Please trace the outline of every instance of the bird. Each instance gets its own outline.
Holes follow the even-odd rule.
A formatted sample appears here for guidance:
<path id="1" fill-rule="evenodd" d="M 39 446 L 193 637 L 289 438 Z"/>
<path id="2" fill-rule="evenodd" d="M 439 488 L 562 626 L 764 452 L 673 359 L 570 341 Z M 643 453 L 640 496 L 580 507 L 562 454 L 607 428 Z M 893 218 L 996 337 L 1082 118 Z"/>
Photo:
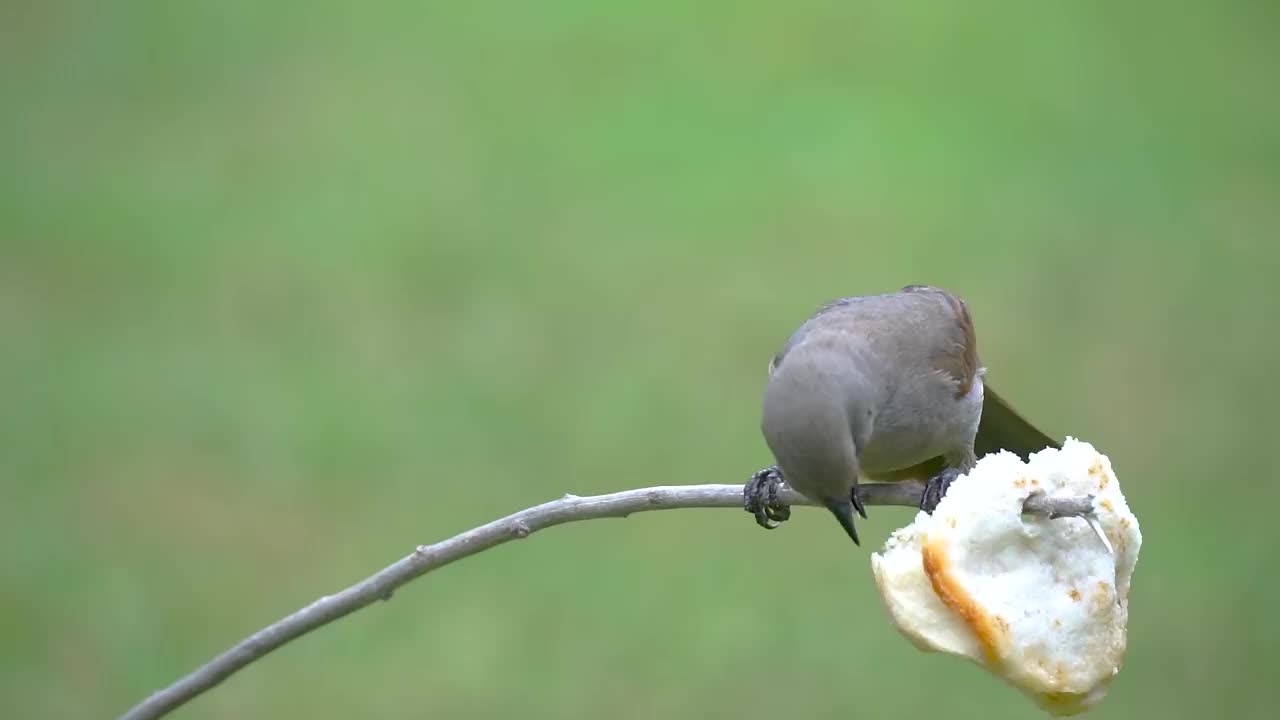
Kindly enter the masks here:
<path id="1" fill-rule="evenodd" d="M 767 529 L 789 518 L 791 510 L 777 501 L 777 491 L 783 483 L 828 509 L 855 545 L 860 544 L 853 514 L 868 516 L 857 491 L 860 480 L 879 482 L 923 481 L 926 485 L 919 508 L 931 514 L 952 482 L 986 454 L 1004 449 L 1024 457 L 1047 447 L 1061 448 L 1061 444 L 1027 421 L 985 381 L 986 369 L 980 362 L 974 323 L 966 301 L 951 291 L 931 285 L 908 285 L 895 292 L 841 298 L 822 305 L 789 338 L 769 362 L 760 429 L 777 465 L 756 473 L 744 488 L 744 507 Z"/>

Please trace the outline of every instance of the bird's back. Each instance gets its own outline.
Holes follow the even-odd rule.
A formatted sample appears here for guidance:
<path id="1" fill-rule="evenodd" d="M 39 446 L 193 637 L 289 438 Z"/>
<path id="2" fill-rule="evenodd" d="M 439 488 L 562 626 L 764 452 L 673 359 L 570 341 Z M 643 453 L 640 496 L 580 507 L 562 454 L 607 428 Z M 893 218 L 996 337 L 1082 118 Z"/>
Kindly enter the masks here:
<path id="1" fill-rule="evenodd" d="M 916 464 L 949 451 L 971 438 L 981 410 L 981 389 L 972 323 L 963 302 L 944 290 L 923 286 L 912 286 L 895 293 L 844 298 L 825 305 L 812 315 L 790 338 L 771 363 L 771 373 L 786 372 L 788 359 L 799 366 L 812 364 L 814 355 L 846 355 L 868 380 L 874 394 L 866 398 L 872 419 L 860 451 L 864 472 L 887 472 Z"/>
<path id="2" fill-rule="evenodd" d="M 865 362 L 881 365 L 919 359 L 950 375 L 957 383 L 958 394 L 976 371 L 978 362 L 972 324 L 963 302 L 944 290 L 926 286 L 910 286 L 898 292 L 843 298 L 822 306 L 792 334 L 769 366 L 773 372 L 796 347 L 818 343 L 843 345 L 846 352 L 863 354 Z M 887 377 L 893 374 L 877 372 Z"/>

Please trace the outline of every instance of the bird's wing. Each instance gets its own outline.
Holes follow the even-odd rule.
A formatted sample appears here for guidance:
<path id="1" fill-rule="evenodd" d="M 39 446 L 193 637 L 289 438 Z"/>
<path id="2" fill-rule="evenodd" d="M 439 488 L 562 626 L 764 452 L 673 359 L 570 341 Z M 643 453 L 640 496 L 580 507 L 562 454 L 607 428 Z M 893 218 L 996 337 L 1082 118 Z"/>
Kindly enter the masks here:
<path id="1" fill-rule="evenodd" d="M 974 448 L 976 457 L 981 458 L 987 454 L 1004 450 L 1015 453 L 1025 460 L 1032 453 L 1050 447 L 1060 449 L 1062 444 L 1043 433 L 1020 415 L 996 393 L 990 384 L 985 384 L 981 417 Z"/>
<path id="2" fill-rule="evenodd" d="M 1050 447 L 1061 449 L 1061 445 L 1026 420 L 998 395 L 989 384 L 984 383 L 984 397 L 981 418 L 975 441 L 975 456 L 980 458 L 989 453 L 1005 450 L 1015 453 L 1025 460 L 1032 453 Z M 972 319 L 965 302 L 957 296 L 943 289 L 929 286 L 907 286 L 902 292 L 924 292 L 939 293 L 945 298 L 956 321 L 956 326 L 939 354 L 930 358 L 934 366 L 951 374 L 960 384 L 958 390 L 961 396 L 967 394 L 978 371 L 980 361 L 977 355 L 977 344 Z"/>
<path id="3" fill-rule="evenodd" d="M 957 384 L 957 397 L 963 397 L 968 394 L 976 377 L 979 366 L 976 335 L 972 318 L 967 305 L 958 295 L 939 287 L 924 285 L 910 285 L 902 288 L 901 293 L 923 293 L 940 297 L 945 305 L 944 314 L 936 323 L 938 341 L 929 353 L 929 361 L 934 368 L 950 375 Z"/>

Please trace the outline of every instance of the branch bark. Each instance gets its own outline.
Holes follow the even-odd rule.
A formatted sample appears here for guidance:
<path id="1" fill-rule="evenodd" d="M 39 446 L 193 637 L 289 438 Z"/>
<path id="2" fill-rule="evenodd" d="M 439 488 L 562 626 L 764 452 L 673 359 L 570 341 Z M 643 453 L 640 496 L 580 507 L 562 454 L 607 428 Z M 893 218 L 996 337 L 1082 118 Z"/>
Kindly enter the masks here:
<path id="1" fill-rule="evenodd" d="M 234 673 L 298 637 L 384 598 L 389 600 L 394 590 L 426 573 L 514 539 L 524 538 L 536 531 L 564 523 L 601 518 L 626 517 L 632 513 L 683 508 L 742 508 L 744 486 L 725 484 L 650 487 L 588 497 L 569 495 L 513 514 L 472 529 L 435 544 L 418 546 L 414 552 L 371 576 L 335 594 L 321 598 L 257 632 L 165 688 L 154 693 L 120 717 L 124 720 L 158 719 L 214 687 Z M 866 505 L 917 507 L 924 487 L 913 482 L 889 484 L 862 484 L 859 489 Z M 1093 497 L 1051 498 L 1037 494 L 1025 501 L 1024 512 L 1049 518 L 1086 515 L 1092 512 Z M 778 498 L 788 505 L 815 505 L 805 497 L 784 486 Z"/>

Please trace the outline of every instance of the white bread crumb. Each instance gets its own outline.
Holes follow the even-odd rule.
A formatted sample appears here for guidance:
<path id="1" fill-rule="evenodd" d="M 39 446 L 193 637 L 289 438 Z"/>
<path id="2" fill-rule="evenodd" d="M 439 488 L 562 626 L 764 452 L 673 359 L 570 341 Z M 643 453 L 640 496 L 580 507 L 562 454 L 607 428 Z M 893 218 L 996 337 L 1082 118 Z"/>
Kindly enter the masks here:
<path id="1" fill-rule="evenodd" d="M 968 658 L 1029 695 L 1051 715 L 1077 715 L 1102 700 L 1125 655 L 1130 581 L 1142 540 L 1137 520 L 1128 507 L 1108 459 L 1087 443 L 1068 438 L 1061 451 L 1050 448 L 1034 454 L 1026 464 L 1007 451 L 986 456 L 968 474 L 955 480 L 932 516 L 920 511 L 911 524 L 894 532 L 871 561 L 877 585 L 894 625 L 921 650 L 942 652 Z M 1060 497 L 1094 495 L 1097 520 L 1116 552 L 1112 555 L 1084 519 L 1022 516 L 1024 499 L 1037 491 Z"/>

